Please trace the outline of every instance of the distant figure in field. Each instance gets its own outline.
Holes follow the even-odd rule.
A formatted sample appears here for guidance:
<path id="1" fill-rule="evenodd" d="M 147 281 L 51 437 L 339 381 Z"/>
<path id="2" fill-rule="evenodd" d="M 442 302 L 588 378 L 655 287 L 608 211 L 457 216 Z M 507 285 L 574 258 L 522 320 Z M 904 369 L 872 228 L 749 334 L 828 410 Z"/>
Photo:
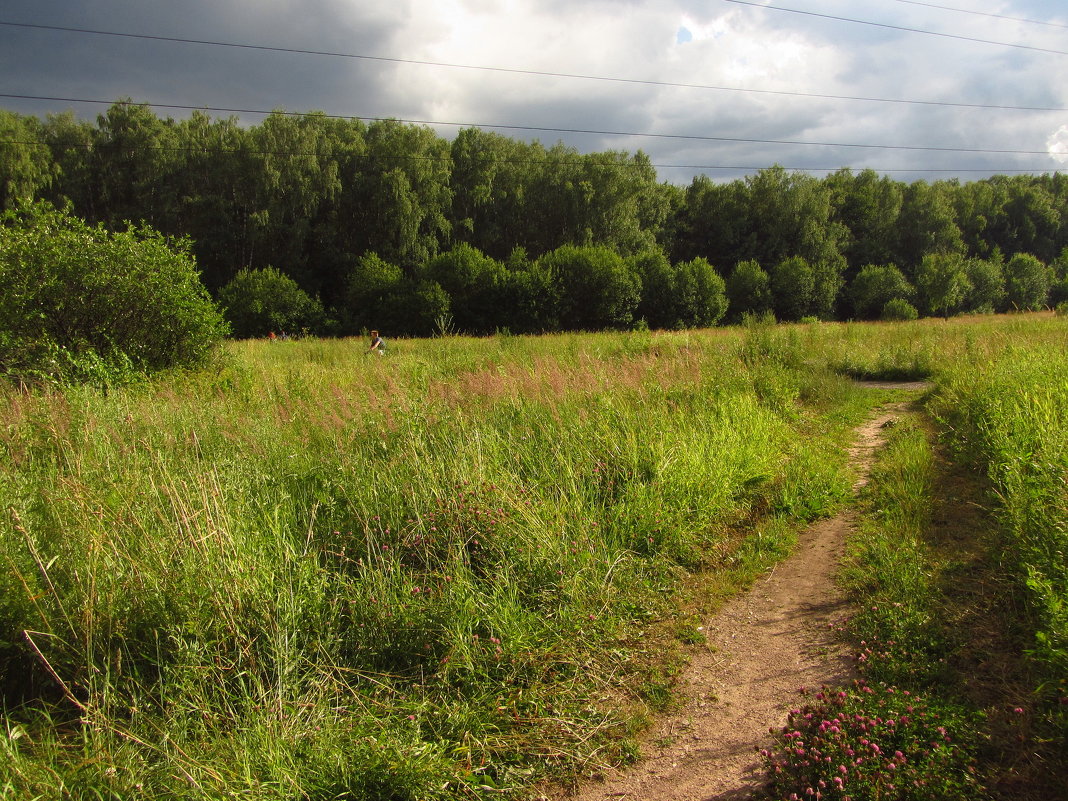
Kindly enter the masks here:
<path id="1" fill-rule="evenodd" d="M 377 330 L 373 330 L 370 332 L 371 336 L 371 340 L 368 352 L 376 352 L 380 355 L 384 355 L 385 351 L 385 345 L 384 341 Z"/>
<path id="2" fill-rule="evenodd" d="M 276 335 L 274 331 L 270 331 L 268 337 L 270 341 L 275 341 L 276 339 Z"/>

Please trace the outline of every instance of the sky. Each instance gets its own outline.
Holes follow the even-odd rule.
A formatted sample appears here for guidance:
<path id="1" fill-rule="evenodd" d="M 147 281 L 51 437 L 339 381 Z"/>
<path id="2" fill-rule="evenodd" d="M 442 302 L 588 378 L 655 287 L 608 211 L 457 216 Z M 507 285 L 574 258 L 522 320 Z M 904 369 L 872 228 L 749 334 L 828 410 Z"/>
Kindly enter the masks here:
<path id="1" fill-rule="evenodd" d="M 517 139 L 564 143 L 583 153 L 611 150 L 648 154 L 661 180 L 685 186 L 701 173 L 718 182 L 736 179 L 776 164 L 820 177 L 841 167 L 872 169 L 901 181 L 983 178 L 992 174 L 1045 173 L 1068 169 L 1068 0 L 467 0 L 5 0 L 0 7 L 0 108 L 40 116 L 69 110 L 90 121 L 123 96 L 152 105 L 159 117 L 186 117 L 192 107 L 255 125 L 272 109 L 366 118 L 393 118 L 427 124 L 450 140 L 462 127 L 478 127 Z"/>

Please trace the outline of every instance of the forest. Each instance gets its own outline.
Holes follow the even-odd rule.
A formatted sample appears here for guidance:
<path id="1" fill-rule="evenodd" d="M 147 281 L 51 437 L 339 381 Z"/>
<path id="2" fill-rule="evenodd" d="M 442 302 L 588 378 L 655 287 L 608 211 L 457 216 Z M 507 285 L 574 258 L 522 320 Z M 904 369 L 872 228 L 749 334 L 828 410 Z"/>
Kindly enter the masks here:
<path id="1" fill-rule="evenodd" d="M 661 182 L 646 153 L 617 151 L 583 153 L 560 143 L 549 146 L 475 128 L 461 129 L 451 141 L 426 126 L 277 111 L 252 126 L 194 111 L 187 119 L 160 118 L 149 107 L 124 98 L 91 123 L 69 112 L 44 119 L 0 110 L 0 202 L 6 210 L 26 201 L 46 201 L 89 223 L 118 231 L 135 224 L 187 242 L 206 287 L 223 308 L 235 337 L 264 336 L 271 330 L 350 336 L 374 327 L 394 335 L 700 327 L 773 314 L 777 320 L 890 319 L 1044 308 L 1068 301 L 1068 177 L 1060 173 L 903 183 L 870 170 L 841 169 L 822 178 L 773 166 L 729 183 L 698 175 L 687 187 Z"/>

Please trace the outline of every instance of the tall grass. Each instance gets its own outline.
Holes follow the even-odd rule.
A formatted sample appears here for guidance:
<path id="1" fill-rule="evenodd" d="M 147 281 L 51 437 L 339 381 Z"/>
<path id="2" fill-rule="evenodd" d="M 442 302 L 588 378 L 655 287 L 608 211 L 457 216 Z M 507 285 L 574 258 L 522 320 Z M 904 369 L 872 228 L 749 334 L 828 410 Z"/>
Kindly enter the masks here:
<path id="1" fill-rule="evenodd" d="M 735 333 L 395 341 L 389 357 L 365 356 L 354 342 L 235 343 L 230 357 L 213 368 L 103 395 L 87 390 L 7 396 L 0 430 L 3 576 L 0 588 L 0 655 L 7 722 L 0 785 L 17 796 L 119 798 L 454 798 L 510 792 L 626 756 L 649 709 L 663 702 L 666 643 L 654 635 L 656 620 L 671 620 L 681 579 L 694 570 L 757 568 L 782 552 L 777 526 L 749 539 L 743 524 L 769 514 L 797 520 L 827 513 L 847 492 L 839 440 L 866 402 L 843 380 L 781 361 L 747 364 Z"/>
<path id="2" fill-rule="evenodd" d="M 996 513 L 1001 525 L 1003 566 L 1016 580 L 1019 593 L 1033 614 L 1033 657 L 1042 668 L 1044 681 L 1036 690 L 1047 704 L 1047 714 L 1068 740 L 1068 363 L 1064 358 L 1068 339 L 1062 327 L 1060 340 L 1013 345 L 989 360 L 962 362 L 948 373 L 933 408 L 946 425 L 949 439 L 961 457 L 979 466 L 988 477 L 996 495 Z"/>
<path id="3" fill-rule="evenodd" d="M 836 375 L 931 374 L 970 410 L 966 365 L 1003 357 L 1005 363 L 1063 337 L 1063 320 L 1023 317 L 885 326 L 764 326 L 704 332 L 392 341 L 389 356 L 364 355 L 359 341 L 236 342 L 214 367 L 104 394 L 84 389 L 28 395 L 6 390 L 0 408 L 0 671 L 5 709 L 0 735 L 0 786 L 11 798 L 430 798 L 513 796 L 634 755 L 634 734 L 668 697 L 677 654 L 695 638 L 680 591 L 717 581 L 741 582 L 786 552 L 792 527 L 833 510 L 850 495 L 843 446 L 852 427 L 879 397 Z"/>

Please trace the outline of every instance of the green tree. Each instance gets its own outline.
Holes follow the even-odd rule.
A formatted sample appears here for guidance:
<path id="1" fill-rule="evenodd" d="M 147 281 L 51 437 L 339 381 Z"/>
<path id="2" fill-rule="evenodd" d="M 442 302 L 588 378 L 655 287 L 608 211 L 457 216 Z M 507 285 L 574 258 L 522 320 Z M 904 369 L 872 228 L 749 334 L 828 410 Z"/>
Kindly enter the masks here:
<path id="1" fill-rule="evenodd" d="M 1003 252 L 1027 253 L 1042 261 L 1051 261 L 1057 254 L 1059 246 L 1063 246 L 1063 240 L 1059 241 L 1059 234 L 1065 222 L 1061 207 L 1051 191 L 1036 176 L 1014 176 L 1005 180 L 1009 186 L 1004 211 L 1005 218 L 1003 230 L 1011 232 L 1012 240 L 998 243 Z"/>
<path id="2" fill-rule="evenodd" d="M 531 260 L 524 248 L 516 247 L 505 262 L 507 276 L 504 291 L 503 308 L 507 310 L 509 317 L 507 329 L 515 333 L 538 333 L 560 330 L 557 291 L 549 266 L 541 260 Z"/>
<path id="3" fill-rule="evenodd" d="M 908 186 L 904 194 L 902 208 L 897 220 L 897 243 L 896 254 L 892 261 L 901 267 L 908 277 L 912 277 L 921 263 L 930 253 L 949 254 L 964 254 L 964 244 L 952 202 L 953 186 L 945 182 L 928 183 L 919 181 Z"/>
<path id="4" fill-rule="evenodd" d="M 443 288 L 435 282 L 422 279 L 406 279 L 395 288 L 384 296 L 380 308 L 380 331 L 403 335 L 426 337 L 440 332 L 440 323 L 450 315 L 450 298 Z"/>
<path id="5" fill-rule="evenodd" d="M 214 292 L 230 281 L 241 266 L 269 263 L 292 268 L 292 259 L 287 259 L 284 250 L 272 253 L 260 225 L 264 218 L 255 216 L 262 206 L 262 185 L 261 162 L 254 154 L 253 132 L 239 125 L 235 117 L 215 120 L 200 112 L 195 113 L 176 124 L 174 134 L 182 160 L 182 167 L 174 171 L 165 189 L 171 197 L 164 203 L 169 210 L 165 224 L 168 230 L 181 231 L 193 239 L 198 264 L 203 271 L 205 284 Z"/>
<path id="6" fill-rule="evenodd" d="M 115 228 L 127 221 L 144 221 L 165 231 L 168 215 L 172 213 L 170 187 L 182 164 L 183 155 L 177 145 L 176 128 L 173 119 L 161 120 L 146 104 L 136 104 L 128 97 L 112 105 L 105 114 L 98 116 L 98 126 L 90 157 L 90 180 L 93 186 L 93 210 L 98 220 Z"/>
<path id="7" fill-rule="evenodd" d="M 552 278 L 558 303 L 560 326 L 565 330 L 598 330 L 627 328 L 633 321 L 633 315 L 640 297 L 640 286 L 637 278 L 630 271 L 619 254 L 608 248 L 565 245 L 546 254 L 539 259 Z"/>
<path id="8" fill-rule="evenodd" d="M 1000 251 L 995 248 L 994 252 L 988 259 L 970 258 L 965 261 L 965 270 L 970 288 L 964 301 L 964 310 L 973 313 L 988 314 L 1002 309 L 1005 292 L 1005 280 L 1003 268 L 1003 261 Z"/>
<path id="9" fill-rule="evenodd" d="M 384 328 L 383 316 L 387 314 L 386 306 L 395 303 L 394 299 L 408 291 L 404 274 L 400 267 L 386 261 L 373 252 L 368 252 L 353 261 L 346 277 L 346 284 L 337 313 L 344 333 L 353 334 L 372 329 Z M 394 322 L 397 318 L 395 311 L 391 310 L 387 313 Z"/>
<path id="10" fill-rule="evenodd" d="M 828 261 L 823 260 L 815 262 L 811 265 L 813 273 L 813 297 L 809 308 L 808 315 L 824 320 L 834 319 L 836 313 L 840 293 L 844 285 L 843 270 L 845 263 L 841 256 Z"/>
<path id="11" fill-rule="evenodd" d="M 218 297 L 234 335 L 239 338 L 264 337 L 270 332 L 300 333 L 304 331 L 320 333 L 325 321 L 325 314 L 321 303 L 307 294 L 294 280 L 272 266 L 261 269 L 242 269 L 230 282 L 220 289 Z"/>
<path id="12" fill-rule="evenodd" d="M 698 257 L 704 257 L 714 264 L 732 264 L 749 257 L 739 256 L 746 229 L 746 187 L 739 181 L 718 185 L 705 175 L 698 175 L 683 192 L 668 224 L 671 231 L 671 245 L 668 254 L 676 263 Z"/>
<path id="13" fill-rule="evenodd" d="M 0 110 L 0 211 L 12 207 L 19 202 L 31 202 L 39 198 L 44 190 L 50 186 L 58 170 L 46 145 L 41 124 L 35 117 L 23 117 L 12 112 Z"/>
<path id="14" fill-rule="evenodd" d="M 369 124 L 364 137 L 366 149 L 358 160 L 358 169 L 345 189 L 350 216 L 343 222 L 353 230 L 350 253 L 374 251 L 385 259 L 402 267 L 409 276 L 438 252 L 442 244 L 450 235 L 450 213 L 452 202 L 450 183 L 451 160 L 448 143 L 428 127 L 403 124 L 392 119 Z"/>
<path id="15" fill-rule="evenodd" d="M 1007 189 L 1001 181 L 983 180 L 962 185 L 954 189 L 952 196 L 957 222 L 960 229 L 966 253 L 979 258 L 986 258 L 992 254 L 993 250 L 1000 247 L 997 240 L 1004 217 L 1004 207 L 1007 196 Z"/>
<path id="16" fill-rule="evenodd" d="M 799 255 L 781 260 L 770 273 L 770 286 L 775 314 L 778 319 L 788 321 L 796 321 L 807 315 L 811 314 L 813 302 L 816 296 L 816 280 L 814 271 L 808 261 Z"/>
<path id="17" fill-rule="evenodd" d="M 149 371 L 194 364 L 204 357 L 227 332 L 225 321 L 201 282 L 187 241 L 169 239 L 147 227 L 132 227 L 114 234 L 99 226 L 94 227 L 45 203 L 18 206 L 4 215 L 0 227 L 0 371 L 9 374 L 77 374 L 87 364 L 102 364 L 109 369 L 132 368 Z"/>
<path id="18" fill-rule="evenodd" d="M 50 150 L 57 170 L 55 179 L 43 197 L 57 207 L 62 207 L 69 203 L 73 205 L 74 212 L 89 220 L 97 220 L 99 216 L 94 206 L 95 188 L 91 173 L 91 155 L 97 134 L 92 122 L 76 119 L 72 111 L 56 115 L 49 115 L 43 126 L 42 135 Z"/>
<path id="19" fill-rule="evenodd" d="M 899 268 L 894 265 L 881 265 L 869 264 L 861 268 L 850 285 L 847 293 L 853 315 L 856 319 L 867 320 L 879 318 L 888 302 L 895 299 L 910 301 L 914 298 L 915 291 Z"/>
<path id="20" fill-rule="evenodd" d="M 1061 250 L 1059 255 L 1051 264 L 1052 277 L 1050 289 L 1050 305 L 1056 308 L 1061 304 L 1068 301 L 1068 246 Z"/>
<path id="21" fill-rule="evenodd" d="M 452 235 L 456 241 L 468 243 L 496 259 L 506 258 L 513 248 L 528 242 L 526 208 L 532 171 L 537 167 L 531 156 L 532 145 L 515 141 L 502 135 L 473 128 L 460 130 L 451 146 L 452 168 L 450 176 L 452 195 Z"/>
<path id="22" fill-rule="evenodd" d="M 742 259 L 754 259 L 761 263 L 776 264 L 796 256 L 811 264 L 834 265 L 840 274 L 845 265 L 841 249 L 848 239 L 848 230 L 833 218 L 832 194 L 828 186 L 804 173 L 790 173 L 780 166 L 774 166 L 745 179 L 745 194 L 741 209 L 745 222 L 745 231 L 739 244 L 740 252 L 726 263 Z"/>
<path id="23" fill-rule="evenodd" d="M 674 327 L 677 321 L 675 303 L 676 289 L 675 285 L 676 273 L 664 252 L 659 249 L 652 249 L 630 257 L 627 261 L 629 269 L 638 278 L 640 285 L 640 299 L 635 312 L 635 318 L 646 322 L 649 327 L 655 329 L 666 329 Z"/>
<path id="24" fill-rule="evenodd" d="M 727 307 L 727 300 L 724 280 L 706 259 L 698 257 L 689 261 L 679 263 L 675 268 L 674 285 L 675 327 L 701 328 L 714 326 L 723 318 Z"/>
<path id="25" fill-rule="evenodd" d="M 460 244 L 450 250 L 440 254 L 431 259 L 426 269 L 426 277 L 440 285 L 451 298 L 450 306 L 454 324 L 461 331 L 474 334 L 491 333 L 508 322 L 508 311 L 503 304 L 507 274 L 503 265 L 470 245 Z"/>
<path id="26" fill-rule="evenodd" d="M 731 320 L 737 322 L 747 315 L 762 315 L 772 309 L 772 299 L 770 277 L 755 260 L 747 260 L 738 263 L 726 281 L 726 293 L 728 301 L 728 311 Z"/>
<path id="27" fill-rule="evenodd" d="M 1036 256 L 1025 253 L 1017 253 L 1004 265 L 1006 300 L 1010 308 L 1018 310 L 1036 310 L 1044 307 L 1048 299 L 1050 284 L 1050 271 Z"/>
<path id="28" fill-rule="evenodd" d="M 253 203 L 249 223 L 252 240 L 252 266 L 274 264 L 306 290 L 320 291 L 322 285 L 315 257 L 317 222 L 330 211 L 342 189 L 338 164 L 334 154 L 331 123 L 321 112 L 299 115 L 274 112 L 251 131 L 250 165 L 255 177 Z"/>
<path id="29" fill-rule="evenodd" d="M 846 228 L 849 233 L 843 248 L 844 254 L 854 272 L 863 265 L 890 263 L 894 253 L 896 224 L 902 207 L 904 190 L 902 185 L 885 176 L 879 176 L 874 170 L 866 169 L 855 175 L 847 168 L 826 177 L 825 182 L 831 191 L 833 214 L 831 218 Z"/>
<path id="30" fill-rule="evenodd" d="M 963 257 L 958 253 L 946 252 L 944 253 L 931 253 L 924 256 L 916 273 L 916 285 L 920 303 L 925 313 L 932 315 L 941 315 L 947 318 L 960 310 L 971 288 L 968 278 Z"/>

